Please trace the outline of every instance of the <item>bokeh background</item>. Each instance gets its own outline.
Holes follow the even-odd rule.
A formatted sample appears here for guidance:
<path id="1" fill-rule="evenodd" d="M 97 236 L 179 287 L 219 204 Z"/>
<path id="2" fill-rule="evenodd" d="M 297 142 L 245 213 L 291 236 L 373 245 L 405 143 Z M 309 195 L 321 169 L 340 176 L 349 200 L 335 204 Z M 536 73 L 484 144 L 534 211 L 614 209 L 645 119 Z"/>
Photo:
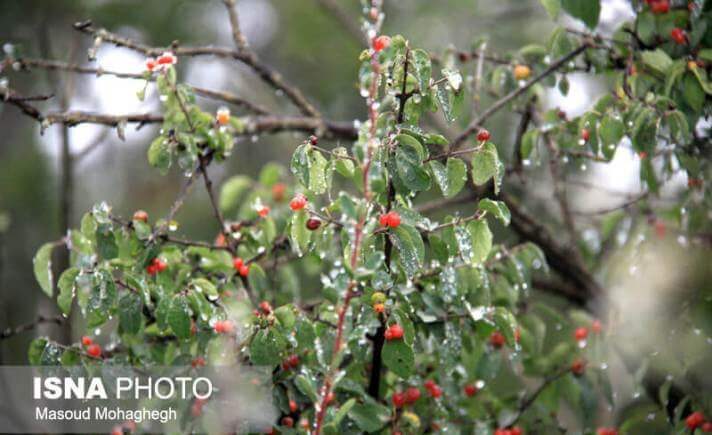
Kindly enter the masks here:
<path id="1" fill-rule="evenodd" d="M 13 107 L 0 104 L 0 330 L 33 320 L 38 314 L 56 315 L 55 303 L 44 296 L 33 278 L 31 258 L 44 241 L 60 239 L 66 225 L 77 226 L 82 214 L 99 201 L 107 201 L 119 215 L 128 216 L 139 207 L 153 216 L 163 216 L 180 190 L 183 175 L 176 170 L 163 177 L 146 162 L 146 150 L 158 127 L 148 125 L 137 131 L 130 125 L 122 141 L 114 129 L 89 125 L 73 127 L 52 126 L 41 135 L 39 125 Z M 232 45 L 229 25 L 222 2 L 215 0 L 0 0 L 0 44 L 17 55 L 86 64 L 92 41 L 72 28 L 72 23 L 91 18 L 96 25 L 154 46 L 166 46 L 176 39 L 182 45 Z M 363 47 L 351 28 L 334 17 L 319 0 L 239 0 L 238 7 L 242 28 L 252 48 L 267 62 L 305 92 L 330 120 L 349 121 L 365 118 L 365 106 L 357 88 L 358 56 Z M 648 352 L 675 345 L 709 354 L 712 347 L 709 255 L 688 247 L 686 241 L 673 236 L 655 245 L 620 253 L 616 267 L 609 268 L 607 285 L 623 314 L 634 320 Z M 402 34 L 416 46 L 440 52 L 451 47 L 467 50 L 482 37 L 488 38 L 488 51 L 505 54 L 531 42 L 545 44 L 554 26 L 538 0 L 385 0 L 385 34 Z M 117 114 L 160 110 L 159 100 L 150 86 L 143 103 L 135 95 L 143 86 L 143 81 L 35 70 L 28 72 L 6 72 L 10 87 L 25 95 L 54 93 L 55 97 L 40 106 L 45 110 L 78 109 Z M 638 159 L 629 147 L 620 146 L 612 163 L 569 167 L 571 200 L 576 210 L 595 210 L 617 205 L 640 192 Z M 246 68 L 231 61 L 202 57 L 178 60 L 179 76 L 192 85 L 233 92 L 281 114 L 296 114 L 295 109 Z M 230 159 L 213 169 L 214 182 L 239 173 L 255 176 L 266 162 L 277 161 L 287 165 L 292 151 L 304 136 L 289 133 L 242 139 Z M 555 90 L 547 91 L 542 105 L 561 108 L 571 116 L 580 114 L 605 91 L 606 78 L 570 75 L 571 90 L 565 98 Z M 203 189 L 195 189 L 177 216 L 184 235 L 211 240 L 215 234 L 208 199 Z M 49 325 L 0 342 L 0 364 L 25 364 L 27 344 L 35 334 L 46 334 L 65 342 L 77 337 L 69 325 Z M 529 183 L 518 192 L 538 216 L 556 215 L 547 168 L 529 168 Z M 102 44 L 92 65 L 115 71 L 142 72 L 145 59 L 133 51 Z M 707 294 L 692 325 L 677 323 L 676 312 L 665 311 L 668 299 L 698 291 Z M 626 0 L 604 0 L 599 32 L 606 34 L 633 14 Z M 516 132 L 518 115 L 504 111 L 487 124 L 498 144 L 509 147 Z M 687 185 L 684 174 L 665 183 L 659 204 L 675 198 Z M 581 214 L 583 234 L 595 243 L 600 216 Z M 348 13 L 354 27 L 362 11 L 359 0 L 334 0 Z M 696 330 L 689 344 L 668 335 L 671 326 Z M 62 176 L 62 148 L 77 156 L 69 178 Z M 629 375 L 626 394 L 639 394 Z M 211 100 L 200 100 L 206 111 L 219 107 Z M 563 24 L 574 27 L 581 25 L 562 17 Z M 698 379 L 694 383 L 705 391 L 705 381 Z M 618 338 L 624 348 L 628 339 Z M 67 183 L 74 187 L 68 196 Z"/>

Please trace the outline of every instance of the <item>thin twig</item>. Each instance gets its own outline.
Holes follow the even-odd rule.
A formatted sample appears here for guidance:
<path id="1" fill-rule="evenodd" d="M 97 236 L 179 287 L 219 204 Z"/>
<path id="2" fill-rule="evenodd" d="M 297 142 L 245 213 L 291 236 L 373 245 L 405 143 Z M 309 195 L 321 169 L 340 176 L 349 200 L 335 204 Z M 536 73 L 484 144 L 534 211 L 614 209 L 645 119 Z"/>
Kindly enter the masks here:
<path id="1" fill-rule="evenodd" d="M 50 317 L 39 315 L 34 321 L 23 324 L 15 327 L 11 327 L 7 328 L 0 333 L 0 340 L 9 338 L 24 332 L 29 331 L 34 329 L 41 324 L 45 324 L 48 323 L 60 325 L 67 319 L 61 315 Z"/>

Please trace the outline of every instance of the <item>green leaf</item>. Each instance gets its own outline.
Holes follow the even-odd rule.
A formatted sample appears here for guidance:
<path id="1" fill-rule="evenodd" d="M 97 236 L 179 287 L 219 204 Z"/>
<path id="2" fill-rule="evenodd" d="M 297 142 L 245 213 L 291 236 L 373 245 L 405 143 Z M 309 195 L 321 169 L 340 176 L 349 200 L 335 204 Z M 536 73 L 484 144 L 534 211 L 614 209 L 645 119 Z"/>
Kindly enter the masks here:
<path id="1" fill-rule="evenodd" d="M 682 82 L 683 84 L 683 96 L 686 102 L 691 108 L 697 112 L 701 111 L 705 101 L 705 94 L 704 90 L 698 81 L 692 75 L 686 74 L 683 78 Z"/>
<path id="2" fill-rule="evenodd" d="M 173 297 L 168 310 L 166 319 L 168 324 L 175 335 L 180 339 L 185 339 L 191 337 L 191 312 L 187 298 L 183 295 L 178 295 Z"/>
<path id="3" fill-rule="evenodd" d="M 304 255 L 308 250 L 312 232 L 306 228 L 306 223 L 309 217 L 307 211 L 301 210 L 292 215 L 289 229 L 290 245 L 299 257 L 300 256 Z"/>
<path id="4" fill-rule="evenodd" d="M 221 188 L 219 198 L 219 207 L 223 213 L 237 209 L 245 195 L 248 191 L 252 184 L 252 181 L 247 176 L 233 176 L 224 183 Z"/>
<path id="5" fill-rule="evenodd" d="M 400 262 L 407 276 L 412 277 L 419 272 L 423 264 L 425 255 L 425 250 L 423 241 L 419 232 L 415 227 L 405 224 L 401 224 L 396 228 L 389 231 L 389 235 L 399 255 Z"/>
<path id="6" fill-rule="evenodd" d="M 508 208 L 504 202 L 500 201 L 496 201 L 486 198 L 479 201 L 478 207 L 480 210 L 485 211 L 489 213 L 496 218 L 502 221 L 505 226 L 509 225 L 511 217 L 510 212 Z"/>
<path id="7" fill-rule="evenodd" d="M 473 154 L 472 161 L 472 177 L 474 184 L 479 186 L 484 184 L 494 177 L 498 176 L 499 170 L 499 160 L 497 150 L 494 144 L 487 142 L 484 146 Z"/>
<path id="8" fill-rule="evenodd" d="M 143 319 L 141 298 L 137 293 L 131 292 L 127 292 L 119 301 L 119 322 L 121 330 L 125 333 L 131 334 L 135 334 L 139 332 L 141 328 Z M 189 333 L 190 331 L 190 321 L 189 323 Z"/>
<path id="9" fill-rule="evenodd" d="M 458 92 L 462 86 L 463 80 L 461 73 L 459 71 L 447 68 L 442 70 L 442 74 L 444 75 L 453 91 Z"/>
<path id="10" fill-rule="evenodd" d="M 526 160 L 530 158 L 532 152 L 536 147 L 539 136 L 539 130 L 533 129 L 526 132 L 522 137 L 520 153 L 522 160 Z"/>
<path id="11" fill-rule="evenodd" d="M 205 278 L 196 278 L 191 281 L 191 287 L 200 293 L 206 296 L 208 300 L 215 301 L 219 295 L 216 286 L 212 282 Z"/>
<path id="12" fill-rule="evenodd" d="M 318 402 L 318 397 L 315 386 L 313 381 L 308 378 L 304 374 L 300 374 L 295 377 L 294 383 L 298 390 L 306 396 L 313 402 Z"/>
<path id="13" fill-rule="evenodd" d="M 386 367 L 395 374 L 402 378 L 406 379 L 414 373 L 415 365 L 415 359 L 413 349 L 404 342 L 406 341 L 402 340 L 394 340 L 386 341 L 382 353 L 382 358 Z"/>
<path id="14" fill-rule="evenodd" d="M 291 172 L 304 187 L 309 187 L 309 163 L 308 150 L 310 146 L 307 144 L 303 144 L 298 146 L 292 156 L 290 168 Z"/>
<path id="15" fill-rule="evenodd" d="M 348 151 L 343 147 L 338 147 L 331 150 L 334 155 L 334 167 L 339 174 L 346 178 L 351 178 L 354 174 L 355 166 L 353 161 L 348 158 Z"/>
<path id="16" fill-rule="evenodd" d="M 672 66 L 673 62 L 669 55 L 664 51 L 660 49 L 656 49 L 655 51 L 646 51 L 642 52 L 641 56 L 644 63 L 646 65 L 656 72 L 662 75 L 665 75 L 670 67 Z"/>
<path id="17" fill-rule="evenodd" d="M 59 293 L 57 299 L 58 306 L 64 315 L 68 315 L 70 313 L 75 290 L 75 280 L 80 270 L 74 267 L 70 267 L 61 274 L 58 280 L 58 287 Z"/>
<path id="18" fill-rule="evenodd" d="M 513 345 L 515 342 L 515 332 L 517 328 L 517 322 L 515 317 L 509 310 L 503 307 L 496 307 L 493 317 L 495 325 L 500 332 L 503 333 L 508 343 Z"/>
<path id="19" fill-rule="evenodd" d="M 412 61 L 415 71 L 415 75 L 418 81 L 420 90 L 424 93 L 429 89 L 432 70 L 430 57 L 427 52 L 421 49 L 416 49 L 411 51 L 410 56 L 412 57 Z"/>
<path id="20" fill-rule="evenodd" d="M 95 236 L 97 252 L 102 259 L 109 260 L 116 258 L 119 254 L 119 250 L 114 232 L 110 225 L 103 224 L 98 226 Z"/>
<path id="21" fill-rule="evenodd" d="M 375 432 L 382 428 L 391 418 L 391 413 L 389 408 L 369 399 L 367 402 L 353 406 L 348 414 L 349 418 L 352 419 L 361 430 L 370 433 Z"/>
<path id="22" fill-rule="evenodd" d="M 467 179 L 467 171 L 465 163 L 461 159 L 455 158 L 449 158 L 445 166 L 435 160 L 429 162 L 435 181 L 445 197 L 453 197 L 463 188 Z"/>
<path id="23" fill-rule="evenodd" d="M 284 305 L 275 309 L 274 312 L 275 316 L 283 327 L 287 329 L 291 329 L 295 324 L 296 319 L 294 312 L 294 307 L 291 305 Z"/>
<path id="24" fill-rule="evenodd" d="M 549 15 L 551 19 L 557 19 L 560 12 L 561 6 L 561 0 L 540 0 L 540 1 L 546 10 Z"/>
<path id="25" fill-rule="evenodd" d="M 266 275 L 264 271 L 260 265 L 256 263 L 251 263 L 248 278 L 249 285 L 256 294 L 265 295 L 269 288 L 269 282 Z"/>
<path id="26" fill-rule="evenodd" d="M 33 266 L 35 278 L 46 295 L 52 298 L 53 288 L 53 279 L 51 267 L 51 258 L 54 245 L 53 243 L 47 243 L 42 245 L 33 258 Z"/>
<path id="27" fill-rule="evenodd" d="M 308 153 L 309 163 L 309 182 L 308 189 L 316 194 L 321 194 L 327 191 L 327 177 L 326 170 L 328 165 L 328 161 L 320 152 L 313 150 Z"/>
<path id="28" fill-rule="evenodd" d="M 252 363 L 256 365 L 276 365 L 280 363 L 282 351 L 286 348 L 287 343 L 283 336 L 271 328 L 258 330 L 250 344 L 250 358 Z"/>
<path id="29" fill-rule="evenodd" d="M 400 179 L 407 188 L 413 191 L 423 191 L 430 188 L 431 181 L 429 176 L 423 167 L 422 160 L 422 156 L 415 147 L 409 145 L 404 142 L 400 141 L 400 145 L 396 151 L 395 160 L 397 172 Z M 398 137 L 404 136 L 410 138 L 410 136 L 402 135 Z"/>
<path id="30" fill-rule="evenodd" d="M 266 187 L 271 187 L 278 182 L 283 175 L 283 166 L 277 163 L 271 162 L 265 164 L 261 170 L 258 178 L 260 183 L 261 184 Z"/>
<path id="31" fill-rule="evenodd" d="M 599 0 L 561 0 L 561 5 L 564 10 L 574 17 L 581 20 L 591 29 L 595 29 L 599 20 L 601 8 Z"/>
<path id="32" fill-rule="evenodd" d="M 615 149 L 623 137 L 625 132 L 625 127 L 623 121 L 616 115 L 606 115 L 602 120 L 599 129 L 599 136 L 603 153 L 607 159 L 611 159 L 615 153 Z"/>
<path id="33" fill-rule="evenodd" d="M 149 147 L 147 154 L 149 164 L 154 167 L 159 169 L 162 174 L 166 174 L 171 165 L 171 154 L 168 140 L 162 136 L 160 136 L 154 140 Z"/>
<path id="34" fill-rule="evenodd" d="M 473 263 L 478 264 L 483 262 L 487 257 L 492 248 L 492 243 L 493 237 L 486 220 L 482 219 L 473 221 L 468 224 L 467 228 L 470 234 L 472 245 L 472 255 L 471 259 Z"/>
<path id="35" fill-rule="evenodd" d="M 30 344 L 28 350 L 28 360 L 29 364 L 35 366 L 40 365 L 41 361 L 41 357 L 45 348 L 47 345 L 47 339 L 43 338 L 35 338 Z"/>

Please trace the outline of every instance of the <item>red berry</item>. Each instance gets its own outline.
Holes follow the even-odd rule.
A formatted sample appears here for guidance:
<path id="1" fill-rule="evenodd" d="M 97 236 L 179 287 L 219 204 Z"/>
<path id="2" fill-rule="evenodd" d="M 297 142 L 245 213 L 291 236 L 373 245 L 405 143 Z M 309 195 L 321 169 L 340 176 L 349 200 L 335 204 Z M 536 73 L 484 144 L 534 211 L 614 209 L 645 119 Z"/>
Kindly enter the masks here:
<path id="1" fill-rule="evenodd" d="M 239 272 L 240 276 L 245 277 L 246 277 L 249 275 L 249 271 L 250 269 L 249 265 L 244 265 L 240 267 Z"/>
<path id="2" fill-rule="evenodd" d="M 301 193 L 297 193 L 292 200 L 291 200 L 289 205 L 292 210 L 295 211 L 301 210 L 305 207 L 307 203 L 307 199 L 305 195 Z"/>
<path id="3" fill-rule="evenodd" d="M 473 384 L 466 384 L 464 388 L 464 392 L 466 396 L 471 397 L 475 395 L 478 391 L 478 388 Z"/>
<path id="4" fill-rule="evenodd" d="M 436 386 L 436 384 L 433 380 L 429 379 L 424 382 L 424 386 L 427 390 L 431 390 L 432 388 Z"/>
<path id="5" fill-rule="evenodd" d="M 265 217 L 269 214 L 270 210 L 271 209 L 267 206 L 260 206 L 257 210 L 257 212 L 259 216 L 264 218 Z"/>
<path id="6" fill-rule="evenodd" d="M 588 335 L 588 329 L 584 327 L 578 327 L 574 332 L 574 337 L 577 341 L 581 341 L 586 339 Z"/>
<path id="7" fill-rule="evenodd" d="M 306 224 L 306 228 L 311 231 L 315 231 L 316 230 L 321 226 L 321 222 L 319 219 L 315 218 L 311 218 L 307 220 Z"/>
<path id="8" fill-rule="evenodd" d="M 295 412 L 298 410 L 298 406 L 296 402 L 293 400 L 289 400 L 289 406 L 290 412 L 294 413 Z"/>
<path id="9" fill-rule="evenodd" d="M 437 385 L 435 385 L 429 390 L 430 396 L 436 399 L 441 397 L 442 395 L 442 389 Z"/>
<path id="10" fill-rule="evenodd" d="M 599 334 L 602 330 L 602 324 L 600 320 L 597 319 L 593 321 L 591 328 L 594 333 Z"/>
<path id="11" fill-rule="evenodd" d="M 388 222 L 388 226 L 392 228 L 396 228 L 400 225 L 401 221 L 401 217 L 400 216 L 397 212 L 393 211 L 392 210 L 389 214 Z"/>
<path id="12" fill-rule="evenodd" d="M 497 429 L 496 431 L 495 429 L 494 435 L 511 435 L 511 431 L 507 429 Z"/>
<path id="13" fill-rule="evenodd" d="M 404 331 L 402 327 L 398 324 L 393 324 L 386 330 L 384 335 L 386 340 L 390 341 L 398 339 L 400 339 L 403 337 Z"/>
<path id="14" fill-rule="evenodd" d="M 272 308 L 271 304 L 267 301 L 263 301 L 259 303 L 259 307 L 263 314 L 268 315 L 272 312 Z"/>
<path id="15" fill-rule="evenodd" d="M 147 222 L 148 220 L 148 213 L 142 210 L 138 210 L 134 212 L 133 216 L 133 220 Z"/>
<path id="16" fill-rule="evenodd" d="M 489 131 L 485 129 L 480 129 L 477 135 L 477 140 L 481 142 L 485 142 L 489 140 L 491 136 Z"/>
<path id="17" fill-rule="evenodd" d="M 162 55 L 157 58 L 157 64 L 160 65 L 172 65 L 177 63 L 177 57 L 171 52 L 164 52 Z"/>
<path id="18" fill-rule="evenodd" d="M 653 13 L 657 14 L 661 14 L 668 13 L 670 8 L 668 0 L 659 0 L 655 1 L 650 4 L 651 10 Z"/>
<path id="19" fill-rule="evenodd" d="M 309 143 L 312 145 L 317 145 L 318 143 L 318 137 L 314 135 L 311 135 L 309 138 Z"/>
<path id="20" fill-rule="evenodd" d="M 703 432 L 709 433 L 712 432 L 712 422 L 705 422 L 702 426 L 701 428 Z"/>
<path id="21" fill-rule="evenodd" d="M 404 393 L 398 392 L 394 392 L 392 396 L 392 402 L 395 407 L 398 408 L 402 407 L 405 403 L 405 397 Z"/>
<path id="22" fill-rule="evenodd" d="M 281 423 L 284 426 L 292 428 L 294 424 L 294 421 L 291 417 L 287 416 L 286 416 L 282 418 Z"/>
<path id="23" fill-rule="evenodd" d="M 102 353 L 102 351 L 101 347 L 97 344 L 92 344 L 88 346 L 86 351 L 89 356 L 94 357 L 100 357 Z"/>
<path id="24" fill-rule="evenodd" d="M 283 183 L 276 183 L 276 184 L 272 186 L 272 196 L 274 201 L 282 201 L 284 198 L 284 194 L 286 190 L 286 185 Z"/>
<path id="25" fill-rule="evenodd" d="M 614 428 L 598 428 L 596 433 L 598 434 L 596 435 L 617 435 L 618 431 Z"/>
<path id="26" fill-rule="evenodd" d="M 587 129 L 582 129 L 580 133 L 580 135 L 581 139 L 585 142 L 589 141 L 590 137 L 590 131 Z"/>
<path id="27" fill-rule="evenodd" d="M 147 58 L 145 62 L 146 71 L 153 72 L 157 65 L 155 58 Z"/>
<path id="28" fill-rule="evenodd" d="M 505 338 L 504 336 L 501 332 L 497 331 L 493 331 L 489 338 L 489 341 L 492 346 L 497 349 L 501 348 L 505 343 Z"/>
<path id="29" fill-rule="evenodd" d="M 293 354 L 288 357 L 287 361 L 288 365 L 292 368 L 296 368 L 298 367 L 300 363 L 300 359 L 298 355 L 294 354 Z"/>
<path id="30" fill-rule="evenodd" d="M 89 337 L 87 336 L 83 336 L 81 339 L 81 341 L 84 346 L 89 346 L 93 344 L 93 340 Z"/>
<path id="31" fill-rule="evenodd" d="M 243 259 L 239 257 L 235 257 L 233 260 L 233 266 L 235 270 L 239 272 L 239 271 L 244 265 L 244 261 Z"/>
<path id="32" fill-rule="evenodd" d="M 664 222 L 660 220 L 656 220 L 654 223 L 654 227 L 655 231 L 657 237 L 661 239 L 665 238 L 666 232 L 666 226 Z"/>
<path id="33" fill-rule="evenodd" d="M 389 46 L 391 42 L 391 38 L 389 36 L 381 35 L 383 36 L 376 37 L 373 41 L 373 48 L 376 52 L 380 52 L 381 51 Z"/>
<path id="34" fill-rule="evenodd" d="M 379 218 L 379 222 L 380 226 L 385 227 L 389 226 L 388 225 L 389 219 L 388 213 L 384 214 L 382 214 Z"/>
<path id="35" fill-rule="evenodd" d="M 406 390 L 405 395 L 405 400 L 407 404 L 412 404 L 416 402 L 421 396 L 421 394 L 420 390 L 416 387 L 411 387 Z"/>
<path id="36" fill-rule="evenodd" d="M 582 376 L 585 371 L 585 361 L 581 360 L 582 359 L 577 359 L 572 363 L 571 368 L 571 372 L 576 376 Z"/>
<path id="37" fill-rule="evenodd" d="M 522 435 L 523 433 L 522 429 L 517 426 L 510 428 L 510 434 L 513 435 Z"/>
<path id="38" fill-rule="evenodd" d="M 685 421 L 686 425 L 690 430 L 694 430 L 698 427 L 702 426 L 705 421 L 704 415 L 701 412 L 697 411 L 691 414 L 687 417 Z"/>
<path id="39" fill-rule="evenodd" d="M 198 356 L 191 361 L 191 366 L 194 368 L 198 367 L 202 367 L 206 365 L 205 359 L 201 356 Z"/>
<path id="40" fill-rule="evenodd" d="M 119 426 L 117 425 L 112 428 L 111 435 L 123 435 L 123 429 Z"/>
<path id="41" fill-rule="evenodd" d="M 148 264 L 150 265 L 146 266 L 146 272 L 150 275 L 154 275 L 158 273 L 158 271 L 154 264 Z"/>
<path id="42" fill-rule="evenodd" d="M 673 41 L 679 45 L 683 45 L 687 43 L 687 37 L 686 33 L 683 29 L 679 28 L 673 28 L 671 31 L 670 35 Z"/>

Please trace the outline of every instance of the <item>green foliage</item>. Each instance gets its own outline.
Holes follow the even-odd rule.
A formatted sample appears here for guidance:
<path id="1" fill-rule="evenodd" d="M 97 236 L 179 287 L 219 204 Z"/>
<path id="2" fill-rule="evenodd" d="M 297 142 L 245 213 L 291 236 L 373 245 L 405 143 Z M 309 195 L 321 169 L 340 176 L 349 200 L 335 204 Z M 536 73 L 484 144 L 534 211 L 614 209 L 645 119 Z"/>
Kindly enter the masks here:
<path id="1" fill-rule="evenodd" d="M 288 169 L 272 163 L 255 180 L 240 174 L 225 179 L 214 207 L 221 220 L 216 242 L 191 242 L 174 236 L 173 214 L 153 223 L 123 220 L 105 204 L 96 205 L 62 243 L 71 249 L 71 267 L 59 275 L 57 304 L 68 315 L 75 299 L 88 328 L 113 328 L 110 318 L 118 316 L 117 339 L 128 344 L 106 358 L 149 365 L 179 364 L 197 357 L 208 357 L 210 365 L 224 362 L 209 350 L 228 347 L 246 364 L 263 367 L 273 376 L 275 401 L 285 411 L 286 396 L 299 399 L 299 415 L 311 422 L 323 417 L 324 433 L 390 433 L 401 429 L 412 432 L 473 430 L 480 434 L 515 422 L 550 434 L 560 429 L 555 416 L 561 402 L 570 403 L 583 433 L 592 433 L 601 396 L 613 400 L 607 371 L 595 368 L 574 379 L 567 371 L 574 357 L 604 362 L 603 334 L 591 334 L 588 347 L 579 347 L 569 336 L 574 327 L 591 324 L 591 319 L 537 302 L 530 289 L 549 272 L 545 251 L 531 242 L 514 243 L 502 231 L 539 223 L 524 221 L 500 191 L 513 168 L 510 159 L 529 161 L 548 153 L 581 163 L 584 157 L 607 163 L 625 143 L 642 156 L 639 180 L 654 195 L 680 166 L 691 177 L 701 177 L 708 165 L 694 158 L 699 120 L 710 113 L 708 69 L 687 63 L 692 56 L 710 62 L 710 51 L 657 42 L 657 36 L 669 34 L 671 17 L 652 17 L 647 6 L 637 5 L 638 15 L 608 39 L 583 37 L 563 28 L 555 29 L 546 45 L 530 44 L 507 58 L 532 70 L 523 80 L 499 60 L 486 66 L 477 84 L 514 111 L 538 110 L 531 125 L 525 124 L 513 159 L 505 143 L 465 139 L 451 143 L 420 120 L 426 116 L 440 117 L 454 126 L 463 119 L 474 119 L 472 130 L 481 123 L 469 110 L 470 97 L 478 90 L 450 52 L 439 58 L 396 35 L 382 52 L 364 51 L 357 80 L 370 105 L 369 120 L 360 125 L 356 141 L 327 150 L 310 139 L 296 146 Z M 160 135 L 147 146 L 147 162 L 164 174 L 174 166 L 192 174 L 229 157 L 238 137 L 247 131 L 250 118 L 233 118 L 222 127 L 198 105 L 190 87 L 181 83 L 173 66 L 155 75 L 165 117 Z M 604 72 L 613 86 L 582 115 L 570 118 L 555 111 L 542 112 L 535 102 L 545 87 L 569 92 L 569 72 Z M 77 346 L 61 347 L 43 338 L 32 342 L 27 356 L 32 364 L 96 363 Z M 565 12 L 594 29 L 602 11 L 597 0 L 541 0 L 550 17 Z M 388 401 L 394 393 L 429 379 L 445 391 L 442 397 L 424 397 L 404 410 L 395 410 Z M 698 14 L 676 13 L 675 23 L 686 26 L 695 45 L 709 44 L 709 7 Z M 50 257 L 56 243 L 42 245 L 34 259 L 34 273 L 43 292 L 53 297 Z M 468 215 L 427 214 L 425 200 L 455 200 L 466 190 Z M 529 404 L 516 394 L 525 376 L 543 379 L 545 386 Z M 572 246 L 551 265 L 581 258 L 595 262 L 590 247 Z M 606 220 L 597 243 L 602 244 L 614 237 L 622 218 Z M 475 398 L 461 395 L 462 386 L 481 380 L 486 386 Z M 536 83 L 531 79 L 571 52 L 570 60 Z M 685 203 L 691 217 L 704 212 L 710 198 Z M 298 192 L 309 198 L 305 208 L 288 207 L 289 196 Z M 145 342 L 158 343 L 149 353 L 129 344 Z M 384 335 L 393 324 L 402 327 L 403 337 Z M 382 362 L 384 376 L 373 375 Z M 287 362 L 297 356 L 298 369 Z M 548 240 L 540 234 L 530 240 Z"/>

